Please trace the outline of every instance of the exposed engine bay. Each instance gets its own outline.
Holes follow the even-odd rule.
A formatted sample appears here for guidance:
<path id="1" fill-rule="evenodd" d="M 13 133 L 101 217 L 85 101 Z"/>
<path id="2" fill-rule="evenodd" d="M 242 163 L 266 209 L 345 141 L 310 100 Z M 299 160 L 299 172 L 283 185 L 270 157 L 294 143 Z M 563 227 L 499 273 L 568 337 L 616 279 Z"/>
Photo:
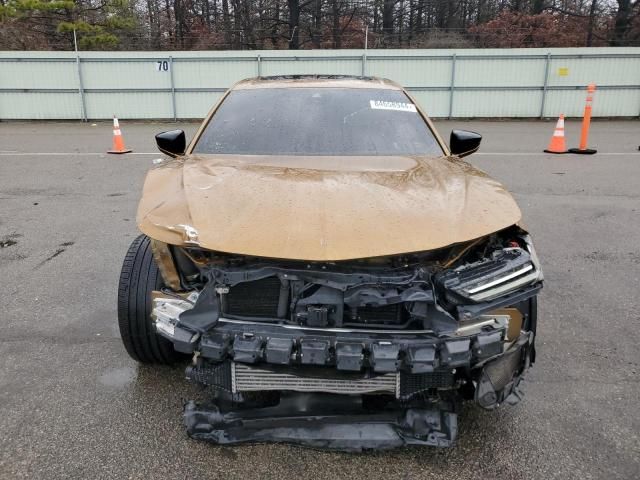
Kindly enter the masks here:
<path id="1" fill-rule="evenodd" d="M 187 403 L 184 417 L 190 435 L 220 443 L 237 443 L 251 441 L 282 441 L 347 450 L 394 447 L 406 444 L 449 446 L 456 439 L 456 416 L 462 401 L 471 399 L 487 410 L 520 400 L 522 374 L 535 359 L 536 295 L 542 287 L 542 272 L 528 234 L 516 225 L 482 238 L 433 251 L 389 257 L 330 262 L 308 262 L 222 254 L 198 248 L 172 246 L 152 240 L 153 253 L 166 287 L 153 293 L 152 316 L 158 333 L 172 342 L 176 351 L 193 356 L 186 374 L 191 381 L 210 387 L 210 404 Z"/>

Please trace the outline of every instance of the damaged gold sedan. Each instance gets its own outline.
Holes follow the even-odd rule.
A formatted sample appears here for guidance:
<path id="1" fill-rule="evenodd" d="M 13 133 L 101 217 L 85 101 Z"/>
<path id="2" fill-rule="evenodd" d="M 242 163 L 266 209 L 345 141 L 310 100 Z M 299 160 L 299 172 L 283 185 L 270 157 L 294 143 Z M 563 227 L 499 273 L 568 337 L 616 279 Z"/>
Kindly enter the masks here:
<path id="1" fill-rule="evenodd" d="M 453 130 L 448 148 L 422 110 L 400 86 L 387 80 L 359 77 L 262 77 L 235 84 L 214 107 L 188 146 L 181 130 L 157 134 L 158 148 L 172 158 L 154 167 L 147 176 L 138 212 L 138 225 L 143 234 L 134 241 L 126 255 L 119 286 L 119 325 L 124 344 L 130 356 L 143 363 L 167 364 L 189 358 L 187 378 L 208 387 L 209 403 L 186 402 L 184 416 L 189 436 L 222 444 L 249 442 L 283 442 L 345 450 L 381 449 L 409 445 L 451 446 L 457 434 L 457 413 L 463 400 L 472 400 L 487 410 L 520 400 L 522 376 L 535 358 L 536 296 L 542 287 L 542 272 L 529 234 L 518 225 L 522 213 L 503 186 L 461 159 L 478 149 L 481 137 L 477 133 Z"/>

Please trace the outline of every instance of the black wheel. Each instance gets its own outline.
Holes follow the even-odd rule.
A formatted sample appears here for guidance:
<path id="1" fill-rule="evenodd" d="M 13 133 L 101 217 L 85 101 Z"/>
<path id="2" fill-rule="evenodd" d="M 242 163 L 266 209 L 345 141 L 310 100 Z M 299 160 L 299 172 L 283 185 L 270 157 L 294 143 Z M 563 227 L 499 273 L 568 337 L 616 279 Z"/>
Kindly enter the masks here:
<path id="1" fill-rule="evenodd" d="M 175 351 L 171 342 L 157 334 L 151 318 L 151 292 L 162 288 L 163 282 L 158 268 L 154 261 L 149 238 L 145 235 L 140 235 L 131 244 L 126 254 L 123 264 L 119 281 L 118 298 L 118 320 L 121 337 L 128 354 L 135 360 L 142 363 L 157 364 L 170 364 L 179 359 L 179 355 Z"/>

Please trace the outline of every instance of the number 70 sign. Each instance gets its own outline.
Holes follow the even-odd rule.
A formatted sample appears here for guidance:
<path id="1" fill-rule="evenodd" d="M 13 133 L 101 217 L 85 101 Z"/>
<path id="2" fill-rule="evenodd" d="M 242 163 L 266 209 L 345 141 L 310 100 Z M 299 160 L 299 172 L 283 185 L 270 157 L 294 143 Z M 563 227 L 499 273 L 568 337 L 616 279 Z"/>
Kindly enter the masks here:
<path id="1" fill-rule="evenodd" d="M 164 60 L 160 61 L 156 61 L 156 70 L 159 72 L 165 72 L 169 71 L 169 63 L 167 60 Z"/>

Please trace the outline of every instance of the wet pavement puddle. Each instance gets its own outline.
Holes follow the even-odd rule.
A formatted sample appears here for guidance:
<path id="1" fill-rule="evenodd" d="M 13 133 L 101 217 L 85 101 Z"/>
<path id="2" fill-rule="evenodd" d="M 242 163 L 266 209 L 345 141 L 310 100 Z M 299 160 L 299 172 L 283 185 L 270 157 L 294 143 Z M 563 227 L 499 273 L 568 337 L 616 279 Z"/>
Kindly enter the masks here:
<path id="1" fill-rule="evenodd" d="M 137 373 L 137 368 L 133 367 L 125 367 L 121 368 L 108 370 L 98 377 L 98 380 L 102 385 L 113 388 L 122 389 L 126 387 L 135 380 Z"/>

